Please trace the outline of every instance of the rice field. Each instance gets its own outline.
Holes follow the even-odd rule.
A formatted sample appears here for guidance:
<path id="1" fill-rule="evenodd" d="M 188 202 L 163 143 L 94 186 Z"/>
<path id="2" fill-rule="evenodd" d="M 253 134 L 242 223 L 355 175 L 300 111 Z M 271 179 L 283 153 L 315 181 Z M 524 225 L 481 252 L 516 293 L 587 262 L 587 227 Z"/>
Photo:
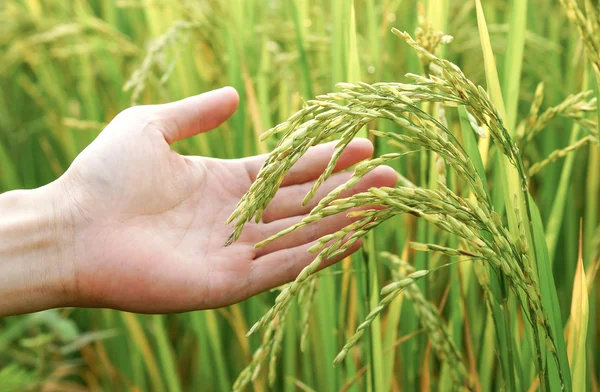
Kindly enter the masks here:
<path id="1" fill-rule="evenodd" d="M 355 223 L 321 240 L 312 250 L 317 258 L 291 283 L 226 308 L 167 315 L 143 315 L 104 309 L 68 308 L 0 319 L 0 391 L 427 391 L 599 391 L 600 366 L 599 292 L 600 244 L 600 147 L 597 98 L 600 90 L 600 6 L 597 0 L 310 0 L 216 0 L 212 1 L 124 0 L 8 0 L 0 4 L 0 191 L 39 187 L 56 179 L 117 113 L 133 105 L 164 103 L 231 84 L 241 95 L 237 113 L 219 129 L 178 143 L 173 147 L 181 154 L 233 158 L 269 152 L 269 159 L 229 220 L 234 242 L 247 222 L 260 218 L 293 163 L 313 145 L 336 139 L 339 155 L 354 137 L 368 137 L 375 145 L 374 157 L 355 166 L 353 179 L 324 198 L 305 220 L 286 232 L 334 214 L 352 214 Z M 399 173 L 398 185 L 339 198 L 341 193 L 382 163 Z M 361 240 L 362 249 L 333 267 L 318 271 L 321 262 Z M 326 179 L 335 165 L 334 159 L 320 178 Z"/>

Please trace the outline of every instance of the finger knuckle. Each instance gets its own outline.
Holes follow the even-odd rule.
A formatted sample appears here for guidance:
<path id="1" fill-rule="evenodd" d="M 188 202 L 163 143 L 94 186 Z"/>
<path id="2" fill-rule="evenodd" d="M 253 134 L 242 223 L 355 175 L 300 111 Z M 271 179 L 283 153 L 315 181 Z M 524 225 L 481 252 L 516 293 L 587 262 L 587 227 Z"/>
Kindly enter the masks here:
<path id="1" fill-rule="evenodd" d="M 146 107 L 144 106 L 133 106 L 126 109 L 119 113 L 118 117 L 119 117 L 125 118 L 129 120 L 139 119 L 143 117 L 146 112 Z"/>
<path id="2" fill-rule="evenodd" d="M 151 129 L 157 129 L 161 130 L 165 128 L 168 128 L 168 122 L 164 116 L 163 116 L 159 113 L 153 113 L 146 115 L 143 121 L 144 125 L 144 128 Z"/>

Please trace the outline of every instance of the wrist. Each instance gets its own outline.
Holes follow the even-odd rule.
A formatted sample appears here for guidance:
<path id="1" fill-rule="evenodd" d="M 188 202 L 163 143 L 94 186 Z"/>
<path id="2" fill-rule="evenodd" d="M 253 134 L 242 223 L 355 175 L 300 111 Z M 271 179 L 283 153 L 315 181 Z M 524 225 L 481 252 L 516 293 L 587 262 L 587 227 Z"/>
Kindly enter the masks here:
<path id="1" fill-rule="evenodd" d="M 60 183 L 56 182 L 38 189 L 13 191 L 0 195 L 0 316 L 38 311 L 50 308 L 64 306 L 70 302 L 74 292 L 74 282 L 73 231 L 71 227 L 68 200 L 61 196 Z"/>

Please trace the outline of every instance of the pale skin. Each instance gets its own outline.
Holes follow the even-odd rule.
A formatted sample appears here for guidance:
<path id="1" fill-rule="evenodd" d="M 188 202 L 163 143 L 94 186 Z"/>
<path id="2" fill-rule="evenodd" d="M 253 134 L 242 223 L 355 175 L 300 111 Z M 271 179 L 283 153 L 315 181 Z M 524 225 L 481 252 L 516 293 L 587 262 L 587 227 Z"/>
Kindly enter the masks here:
<path id="1" fill-rule="evenodd" d="M 101 307 L 146 313 L 167 313 L 220 307 L 235 303 L 294 279 L 316 255 L 306 252 L 318 238 L 346 226 L 351 220 L 344 215 L 333 216 L 287 235 L 262 248 L 255 249 L 254 244 L 301 220 L 324 195 L 349 179 L 352 173 L 343 170 L 372 155 L 373 148 L 369 140 L 359 139 L 352 142 L 338 163 L 335 174 L 324 184 L 308 206 L 300 205 L 304 196 L 329 162 L 335 144 L 313 147 L 291 170 L 260 222 L 247 224 L 240 239 L 228 247 L 224 245 L 233 228 L 225 222 L 253 181 L 266 157 L 260 156 L 231 160 L 179 155 L 170 148 L 171 143 L 215 128 L 231 116 L 238 104 L 238 95 L 233 88 L 227 87 L 172 103 L 131 108 L 118 115 L 89 147 L 79 155 L 65 174 L 49 185 L 33 190 L 8 192 L 0 195 L 0 316 L 19 314 L 57 307 Z M 342 197 L 375 187 L 396 185 L 396 174 L 391 168 L 379 167 Z M 324 263 L 325 268 L 360 248 L 358 242 L 345 254 Z"/>

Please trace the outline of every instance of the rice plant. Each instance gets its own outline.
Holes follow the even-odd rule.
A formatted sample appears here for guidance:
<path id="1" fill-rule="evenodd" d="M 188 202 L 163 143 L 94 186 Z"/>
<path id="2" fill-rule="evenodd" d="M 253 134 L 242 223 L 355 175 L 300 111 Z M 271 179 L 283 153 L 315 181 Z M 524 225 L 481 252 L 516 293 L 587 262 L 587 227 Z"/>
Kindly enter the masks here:
<path id="1" fill-rule="evenodd" d="M 319 252 L 315 260 L 302 271 L 297 278 L 278 295 L 274 306 L 251 328 L 250 333 L 267 324 L 271 331 L 274 319 L 287 311 L 298 294 L 316 272 L 323 260 L 342 253 L 371 230 L 398 214 L 412 214 L 459 238 L 466 245 L 467 251 L 430 244 L 418 244 L 417 250 L 436 250 L 448 256 L 467 255 L 485 261 L 495 274 L 502 275 L 518 299 L 532 329 L 540 379 L 545 378 L 547 373 L 545 360 L 552 356 L 557 365 L 562 390 L 566 385 L 564 352 L 559 352 L 557 338 L 543 303 L 534 262 L 543 262 L 530 247 L 528 238 L 532 238 L 531 199 L 520 153 L 507 131 L 497 110 L 485 91 L 468 80 L 456 65 L 439 58 L 412 39 L 409 34 L 394 29 L 393 32 L 413 47 L 432 72 L 429 76 L 407 75 L 414 83 L 339 84 L 343 92 L 324 95 L 308 102 L 309 106 L 265 134 L 282 133 L 281 140 L 265 163 L 255 182 L 228 220 L 237 222 L 231 241 L 238 238 L 246 221 L 258 221 L 290 168 L 310 147 L 329 139 L 339 137 L 335 153 L 330 163 L 306 197 L 304 203 L 314 196 L 318 188 L 331 174 L 341 153 L 360 129 L 376 119 L 390 120 L 399 127 L 396 132 L 370 131 L 377 137 L 388 138 L 399 143 L 417 146 L 434 152 L 446 162 L 463 184 L 463 192 L 472 195 L 472 199 L 460 197 L 440 182 L 437 190 L 408 187 L 374 189 L 343 199 L 337 199 L 343 190 L 348 189 L 373 168 L 387 161 L 398 158 L 403 154 L 387 154 L 359 165 L 352 179 L 329 194 L 300 223 L 258 244 L 262 246 L 294 230 L 334 214 L 346 213 L 356 219 L 354 223 L 335 233 L 322 238 L 309 252 Z M 497 152 L 506 156 L 519 175 L 524 196 L 527 222 L 517 209 L 518 237 L 514 238 L 494 209 L 488 190 L 464 147 L 444 124 L 422 108 L 424 104 L 451 107 L 463 106 L 471 115 L 473 128 L 483 136 L 479 123 L 486 127 L 493 139 Z M 334 362 L 339 364 L 375 317 L 414 279 L 427 275 L 429 271 L 424 270 L 383 288 L 382 300 L 359 327 Z M 518 197 L 515 193 L 513 207 L 519 209 Z M 490 289 L 482 282 L 483 289 L 492 297 Z M 383 209 L 368 208 L 382 205 Z M 455 375 L 455 383 L 462 379 Z"/>
<path id="2" fill-rule="evenodd" d="M 352 224 L 319 240 L 310 250 L 316 257 L 293 282 L 225 309 L 170 315 L 139 315 L 103 309 L 64 309 L 0 320 L 0 390 L 181 390 L 334 391 L 506 390 L 597 391 L 600 369 L 597 303 L 600 260 L 600 165 L 598 109 L 600 48 L 597 0 L 403 0 L 177 1 L 109 1 L 11 0 L 0 3 L 0 51 L 0 191 L 41 186 L 57 178 L 117 113 L 131 105 L 166 102 L 225 85 L 235 86 L 242 98 L 237 114 L 219 130 L 176 144 L 177 152 L 225 159 L 270 152 L 258 178 L 230 217 L 231 243 L 243 232 L 245 223 L 260 220 L 288 170 L 313 146 L 336 139 L 335 155 L 304 200 L 316 206 L 301 222 L 256 245 L 262 246 L 337 213 L 350 216 Z M 315 199 L 347 145 L 356 137 L 368 137 L 375 144 L 375 156 L 352 167 L 348 181 L 320 200 Z M 390 166 L 399 174 L 397 187 L 368 190 L 346 197 L 347 191 L 381 164 Z M 322 271 L 323 262 L 361 241 L 361 251 Z"/>

